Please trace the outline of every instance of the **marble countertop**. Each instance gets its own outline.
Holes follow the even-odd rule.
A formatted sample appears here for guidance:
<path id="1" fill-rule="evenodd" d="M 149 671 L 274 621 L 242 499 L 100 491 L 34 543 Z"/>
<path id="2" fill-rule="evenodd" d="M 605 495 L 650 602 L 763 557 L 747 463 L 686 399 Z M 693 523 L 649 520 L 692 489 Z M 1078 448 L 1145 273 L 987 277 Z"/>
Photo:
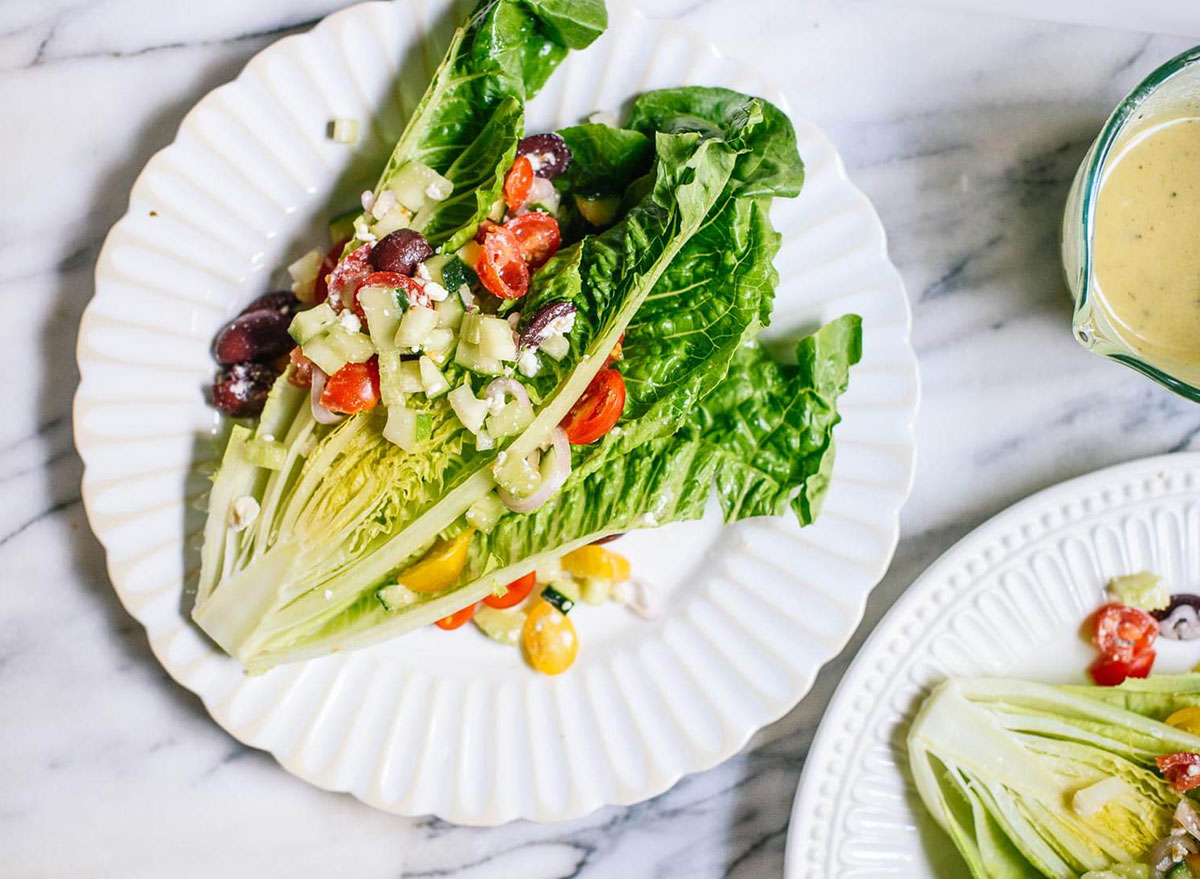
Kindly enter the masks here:
<path id="1" fill-rule="evenodd" d="M 124 210 L 127 191 L 149 155 L 170 141 L 185 110 L 271 40 L 311 24 L 340 4 L 338 0 L 209 0 L 6 0 L 0 4 L 0 300 L 8 317 L 0 326 L 11 403 L 0 425 L 0 874 L 6 877 L 356 876 L 549 877 L 768 877 L 780 875 L 792 796 L 816 722 L 858 644 L 917 573 L 967 531 L 1017 499 L 1068 477 L 1143 455 L 1200 447 L 1200 409 L 1118 366 L 1088 355 L 1072 341 L 1057 251 L 1057 226 L 1070 177 L 1113 104 L 1145 73 L 1189 43 L 1182 38 L 1036 21 L 885 0 L 655 1 L 646 10 L 681 18 L 787 87 L 796 112 L 822 125 L 841 149 L 851 176 L 874 201 L 889 232 L 892 255 L 909 287 L 924 388 L 918 431 L 919 468 L 896 559 L 851 644 L 820 676 L 812 693 L 787 717 L 762 732 L 742 754 L 651 801 L 562 824 L 473 829 L 379 813 L 347 796 L 322 792 L 287 775 L 268 755 L 240 746 L 210 721 L 198 699 L 172 683 L 151 656 L 143 632 L 120 608 L 80 506 L 80 463 L 70 439 L 75 335 L 103 235 Z"/>

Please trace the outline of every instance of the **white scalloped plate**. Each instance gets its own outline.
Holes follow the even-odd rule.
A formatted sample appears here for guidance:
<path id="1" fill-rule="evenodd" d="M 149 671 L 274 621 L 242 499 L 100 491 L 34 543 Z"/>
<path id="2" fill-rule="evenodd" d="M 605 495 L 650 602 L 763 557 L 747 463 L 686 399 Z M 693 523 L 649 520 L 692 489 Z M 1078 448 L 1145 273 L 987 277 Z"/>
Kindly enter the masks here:
<path id="1" fill-rule="evenodd" d="M 1176 591 L 1195 591 L 1200 582 L 1200 452 L 1155 457 L 1109 468 L 1051 487 L 1005 510 L 958 542 L 914 582 L 874 631 L 847 672 L 825 714 L 805 764 L 793 810 L 786 857 L 786 879 L 897 877 L 908 879 L 968 879 L 969 872 L 951 842 L 924 809 L 908 777 L 903 749 L 908 724 L 926 688 L 950 675 L 1012 676 L 1049 682 L 1083 683 L 1094 651 L 1079 634 L 1088 615 L 1103 602 L 1104 585 L 1111 576 L 1151 569 L 1163 575 Z M 1173 672 L 1192 668 L 1200 657 L 1196 643 L 1158 640 L 1155 670 Z"/>
<path id="2" fill-rule="evenodd" d="M 903 284 L 886 256 L 883 230 L 867 199 L 847 181 L 836 151 L 813 125 L 796 120 L 809 175 L 803 196 L 773 214 L 786 242 L 777 262 L 782 275 L 772 336 L 785 337 L 851 310 L 864 315 L 865 355 L 844 398 L 833 484 L 820 523 L 802 532 L 788 521 L 759 520 L 724 529 L 717 517 L 628 537 L 621 544 L 639 570 L 666 591 L 666 614 L 655 624 L 640 622 L 616 608 L 585 609 L 576 619 L 584 649 L 574 669 L 558 678 L 537 677 L 514 652 L 471 631 L 424 630 L 369 650 L 283 667 L 253 678 L 208 643 L 179 611 L 199 521 L 194 502 L 203 495 L 214 420 L 200 393 L 213 372 L 207 348 L 215 330 L 252 296 L 271 288 L 272 272 L 319 241 L 325 219 L 371 184 L 408 111 L 424 89 L 455 16 L 440 2 L 365 3 L 332 15 L 308 33 L 282 39 L 253 58 L 235 81 L 208 94 L 185 118 L 174 143 L 152 158 L 131 192 L 129 212 L 109 234 L 96 270 L 96 294 L 82 321 L 78 350 L 82 380 L 75 404 L 76 442 L 87 467 L 82 490 L 91 524 L 107 550 L 110 576 L 125 607 L 146 627 L 153 651 L 173 678 L 199 695 L 216 721 L 242 742 L 270 751 L 286 769 L 323 788 L 348 792 L 382 809 L 477 824 L 576 817 L 603 805 L 637 802 L 735 753 L 757 729 L 786 712 L 807 692 L 817 671 L 846 642 L 894 551 L 900 510 L 911 482 L 918 383 Z M 784 103 L 779 91 L 674 23 L 652 21 L 617 1 L 608 33 L 589 50 L 572 55 L 529 109 L 530 131 L 569 124 L 654 86 L 702 83 L 734 87 Z M 334 116 L 373 120 L 353 151 L 325 138 L 326 125 Z"/>

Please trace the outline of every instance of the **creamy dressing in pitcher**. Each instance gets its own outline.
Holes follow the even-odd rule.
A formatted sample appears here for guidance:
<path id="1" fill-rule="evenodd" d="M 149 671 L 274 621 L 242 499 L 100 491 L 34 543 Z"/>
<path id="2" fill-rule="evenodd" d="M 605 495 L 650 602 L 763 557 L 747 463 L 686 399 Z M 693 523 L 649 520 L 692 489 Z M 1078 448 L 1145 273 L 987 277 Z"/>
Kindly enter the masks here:
<path id="1" fill-rule="evenodd" d="M 1095 220 L 1094 253 L 1096 280 L 1102 302 L 1125 341 L 1150 359 L 1157 357 L 1200 363 L 1200 118 L 1172 119 L 1140 135 L 1114 158 L 1099 191 Z"/>

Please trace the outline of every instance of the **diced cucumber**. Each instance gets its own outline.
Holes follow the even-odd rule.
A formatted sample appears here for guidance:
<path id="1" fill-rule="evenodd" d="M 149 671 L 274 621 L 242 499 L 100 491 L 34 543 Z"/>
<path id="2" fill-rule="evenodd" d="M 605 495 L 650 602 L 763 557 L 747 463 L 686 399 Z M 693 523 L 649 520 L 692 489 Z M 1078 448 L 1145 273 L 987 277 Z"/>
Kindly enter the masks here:
<path id="1" fill-rule="evenodd" d="M 442 268 L 442 286 L 452 293 L 458 293 L 463 286 L 469 287 L 477 279 L 474 271 L 455 255 L 451 255 L 446 263 Z"/>
<path id="2" fill-rule="evenodd" d="M 410 162 L 398 171 L 389 184 L 389 188 L 394 192 L 399 202 L 410 211 L 418 211 L 429 201 L 441 201 L 448 197 L 453 190 L 453 183 L 428 166 L 418 162 Z"/>
<path id="3" fill-rule="evenodd" d="M 479 317 L 479 351 L 481 355 L 504 362 L 511 362 L 517 360 L 517 352 L 512 327 L 505 319 L 496 317 L 483 316 Z"/>
<path id="4" fill-rule="evenodd" d="M 489 533 L 507 509 L 495 492 L 491 492 L 470 506 L 466 513 L 467 522 L 481 532 Z"/>
<path id="5" fill-rule="evenodd" d="M 470 345 L 478 346 L 481 337 L 480 324 L 484 317 L 483 315 L 476 313 L 466 313 L 463 318 L 459 328 L 460 340 Z"/>
<path id="6" fill-rule="evenodd" d="M 413 224 L 413 218 L 411 213 L 400 206 L 396 206 L 388 212 L 380 219 L 370 226 L 370 231 L 379 240 L 392 232 L 404 228 L 410 228 Z"/>
<path id="7" fill-rule="evenodd" d="M 332 375 L 346 365 L 347 361 L 344 356 L 335 351 L 329 344 L 326 336 L 322 335 L 310 340 L 302 346 L 303 354 L 328 375 Z"/>
<path id="8" fill-rule="evenodd" d="M 322 302 L 314 307 L 297 313 L 294 317 L 289 327 L 289 333 L 295 342 L 302 346 L 311 339 L 319 335 L 337 322 L 337 315 L 327 302 Z"/>
<path id="9" fill-rule="evenodd" d="M 398 305 L 395 291 L 382 287 L 367 287 L 358 291 L 358 301 L 366 316 L 370 336 L 378 351 L 386 351 L 395 347 L 395 338 L 403 312 L 402 306 Z"/>
<path id="10" fill-rule="evenodd" d="M 292 279 L 291 290 L 301 302 L 311 303 L 314 298 L 316 281 L 324 259 L 324 255 L 319 249 L 313 249 L 300 257 L 287 267 L 289 275 Z"/>
<path id="11" fill-rule="evenodd" d="M 336 216 L 329 222 L 329 232 L 331 241 L 335 243 L 347 240 L 353 237 L 354 222 L 361 212 L 359 208 L 355 207 Z"/>
<path id="12" fill-rule="evenodd" d="M 359 120 L 355 118 L 337 118 L 333 120 L 330 132 L 330 136 L 334 141 L 345 144 L 353 144 L 357 143 L 359 136 Z"/>
<path id="13" fill-rule="evenodd" d="M 501 199 L 497 199 L 492 205 L 488 214 L 488 218 L 497 223 L 502 222 L 506 208 L 505 200 Z"/>
<path id="14" fill-rule="evenodd" d="M 388 408 L 387 422 L 383 431 L 383 437 L 408 452 L 414 452 L 422 441 L 428 438 L 431 432 L 432 420 L 430 413 L 399 407 Z"/>
<path id="15" fill-rule="evenodd" d="M 431 308 L 418 305 L 409 308 L 402 317 L 395 339 L 395 344 L 401 348 L 412 349 L 419 349 L 426 341 L 430 332 L 437 327 L 437 313 Z"/>
<path id="16" fill-rule="evenodd" d="M 368 360 L 376 354 L 376 350 L 369 337 L 361 332 L 352 332 L 348 330 L 339 323 L 327 330 L 324 339 L 331 349 L 343 357 L 346 362 L 360 363 Z"/>
<path id="17" fill-rule="evenodd" d="M 498 459 L 493 468 L 493 475 L 498 485 L 517 497 L 523 497 L 529 495 L 537 488 L 541 481 L 542 475 L 539 469 L 531 464 L 527 459 L 514 456 L 510 456 L 502 461 Z"/>
<path id="18" fill-rule="evenodd" d="M 414 604 L 419 599 L 419 594 L 400 584 L 396 583 L 379 588 L 376 593 L 377 598 L 389 613 Z"/>
<path id="19" fill-rule="evenodd" d="M 465 382 L 450 392 L 448 399 L 452 409 L 459 420 L 470 433 L 477 434 L 481 428 L 489 412 L 487 402 L 476 398 L 468 382 Z"/>
<path id="20" fill-rule="evenodd" d="M 608 601 L 611 596 L 612 581 L 603 578 L 587 577 L 583 581 L 580 591 L 581 598 L 586 603 L 592 605 L 599 605 Z"/>
<path id="21" fill-rule="evenodd" d="M 381 398 L 384 406 L 390 408 L 394 406 L 404 406 L 406 392 L 402 386 L 403 373 L 406 361 L 402 360 L 402 355 L 399 349 L 394 349 L 380 352 L 378 362 Z"/>
<path id="22" fill-rule="evenodd" d="M 481 429 L 475 436 L 476 441 L 475 446 L 477 451 L 485 451 L 493 449 L 495 445 L 494 439 L 488 434 L 486 430 Z"/>
<path id="23" fill-rule="evenodd" d="M 481 354 L 477 345 L 472 345 L 464 342 L 461 336 L 455 352 L 455 362 L 474 373 L 484 375 L 500 375 L 504 370 L 503 363 L 497 359 L 485 356 Z"/>
<path id="24" fill-rule="evenodd" d="M 398 388 L 405 394 L 424 393 L 424 386 L 422 382 L 419 364 L 417 360 L 406 360 L 401 362 L 398 373 Z"/>
<path id="25" fill-rule="evenodd" d="M 456 253 L 459 258 L 466 267 L 473 267 L 477 265 L 481 250 L 481 246 L 475 240 L 470 240 L 459 248 Z"/>
<path id="26" fill-rule="evenodd" d="M 245 445 L 245 456 L 248 462 L 256 466 L 271 470 L 281 470 L 286 459 L 287 447 L 281 442 L 252 437 Z"/>
<path id="27" fill-rule="evenodd" d="M 419 359 L 419 370 L 421 381 L 427 396 L 432 399 L 440 396 L 450 390 L 450 386 L 441 372 L 428 355 L 422 355 Z"/>
<path id="28" fill-rule="evenodd" d="M 510 400 L 497 412 L 489 416 L 486 423 L 486 429 L 490 435 L 496 438 L 515 435 L 524 430 L 534 420 L 534 412 L 531 405 L 521 400 Z"/>
<path id="29" fill-rule="evenodd" d="M 434 308 L 437 314 L 437 327 L 454 330 L 461 326 L 465 311 L 458 296 L 452 295 L 435 304 Z"/>
<path id="30" fill-rule="evenodd" d="M 555 361 L 560 361 L 570 352 L 570 344 L 568 339 L 563 335 L 552 335 L 543 340 L 538 346 L 540 350 Z"/>
<path id="31" fill-rule="evenodd" d="M 431 331 L 423 349 L 438 366 L 443 365 L 455 343 L 455 336 L 452 330 L 444 328 L 436 328 Z"/>
<path id="32" fill-rule="evenodd" d="M 482 605 L 477 608 L 473 619 L 478 628 L 491 639 L 507 646 L 513 646 L 519 643 L 521 633 L 527 614 L 521 609 L 500 609 Z"/>

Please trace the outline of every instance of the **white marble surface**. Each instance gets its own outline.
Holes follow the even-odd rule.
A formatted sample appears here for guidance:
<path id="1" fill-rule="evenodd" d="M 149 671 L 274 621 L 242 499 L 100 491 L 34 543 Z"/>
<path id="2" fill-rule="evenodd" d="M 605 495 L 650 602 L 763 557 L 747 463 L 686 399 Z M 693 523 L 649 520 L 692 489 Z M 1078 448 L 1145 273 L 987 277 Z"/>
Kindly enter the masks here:
<path id="1" fill-rule="evenodd" d="M 77 378 L 72 355 L 78 317 L 91 293 L 91 270 L 105 231 L 123 212 L 126 193 L 149 154 L 169 142 L 184 111 L 264 45 L 341 5 L 335 0 L 3 0 L 0 4 L 0 305 L 0 346 L 8 371 L 0 450 L 0 877 L 318 876 L 777 877 L 793 793 L 816 722 L 858 642 L 920 569 L 984 518 L 1034 490 L 1110 463 L 1200 445 L 1200 410 L 1125 370 L 1082 352 L 1068 333 L 1069 307 L 1059 276 L 1056 227 L 1069 178 L 1109 110 L 1142 75 L 1186 45 L 1184 39 L 950 11 L 878 0 L 656 0 L 646 9 L 685 20 L 713 37 L 731 54 L 748 57 L 791 91 L 794 109 L 824 127 L 843 151 L 851 175 L 875 202 L 891 235 L 892 254 L 910 288 L 924 387 L 917 479 L 897 557 L 852 645 L 822 674 L 812 695 L 738 757 L 644 804 L 560 825 L 519 824 L 485 831 L 390 816 L 294 780 L 266 756 L 237 744 L 209 720 L 198 700 L 169 681 L 150 655 L 143 634 L 115 600 L 79 502 L 80 465 L 70 440 L 70 402 Z"/>

